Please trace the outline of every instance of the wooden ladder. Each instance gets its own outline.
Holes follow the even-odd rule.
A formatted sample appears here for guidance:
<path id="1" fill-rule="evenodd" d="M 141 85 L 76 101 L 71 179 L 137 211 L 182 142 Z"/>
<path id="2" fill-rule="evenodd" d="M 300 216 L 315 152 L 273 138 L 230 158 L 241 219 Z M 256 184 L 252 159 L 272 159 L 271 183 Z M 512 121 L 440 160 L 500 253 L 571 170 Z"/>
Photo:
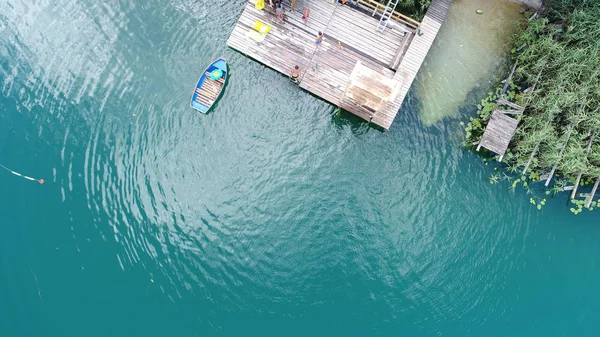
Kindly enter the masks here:
<path id="1" fill-rule="evenodd" d="M 393 12 L 399 0 L 389 0 L 382 14 L 377 27 L 376 30 L 382 33 L 384 32 L 388 24 L 391 19 Z"/>

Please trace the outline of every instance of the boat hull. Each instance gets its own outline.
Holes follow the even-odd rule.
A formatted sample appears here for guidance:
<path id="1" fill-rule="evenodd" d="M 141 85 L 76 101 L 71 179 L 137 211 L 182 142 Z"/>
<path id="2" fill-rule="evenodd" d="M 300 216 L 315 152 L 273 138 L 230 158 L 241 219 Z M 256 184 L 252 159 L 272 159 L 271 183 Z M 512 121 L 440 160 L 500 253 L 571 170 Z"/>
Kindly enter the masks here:
<path id="1" fill-rule="evenodd" d="M 208 66 L 199 79 L 191 99 L 190 106 L 194 109 L 203 113 L 208 113 L 221 96 L 228 76 L 227 63 L 224 58 L 219 58 L 210 65 Z M 216 79 L 210 76 L 215 72 L 219 72 L 220 71 L 222 75 Z"/>

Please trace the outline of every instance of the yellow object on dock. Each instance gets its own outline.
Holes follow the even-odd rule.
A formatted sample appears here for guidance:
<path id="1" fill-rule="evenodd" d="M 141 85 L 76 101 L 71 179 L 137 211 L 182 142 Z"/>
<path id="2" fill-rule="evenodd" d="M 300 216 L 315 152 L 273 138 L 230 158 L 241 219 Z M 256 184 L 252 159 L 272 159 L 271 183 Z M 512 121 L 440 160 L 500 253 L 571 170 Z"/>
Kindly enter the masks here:
<path id="1" fill-rule="evenodd" d="M 263 34 L 267 34 L 270 31 L 271 27 L 271 26 L 259 21 L 256 21 L 253 27 L 255 30 Z"/>
<path id="2" fill-rule="evenodd" d="M 262 10 L 264 8 L 265 4 L 264 0 L 257 0 L 255 4 L 255 9 L 260 10 Z"/>
<path id="3" fill-rule="evenodd" d="M 283 24 L 266 9 L 259 12 L 252 3 L 247 3 L 227 42 L 228 46 L 287 76 L 296 65 L 303 69 L 299 86 L 312 94 L 385 129 L 389 129 L 446 16 L 452 0 L 432 0 L 422 24 L 415 26 L 420 28 L 420 35 L 409 26 L 401 30 L 387 29 L 383 34 L 377 31 L 381 20 L 350 6 L 337 6 L 329 1 L 310 0 L 311 21 L 309 30 L 301 19 L 301 13 L 291 11 L 288 15 L 289 20 Z M 369 69 L 369 76 L 360 76 L 359 82 L 352 84 L 352 73 L 358 64 Z M 318 50 L 315 44 L 315 34 L 319 30 L 326 37 Z M 271 26 L 264 23 L 271 23 L 276 28 L 271 31 Z M 388 82 L 394 85 L 381 85 Z"/>

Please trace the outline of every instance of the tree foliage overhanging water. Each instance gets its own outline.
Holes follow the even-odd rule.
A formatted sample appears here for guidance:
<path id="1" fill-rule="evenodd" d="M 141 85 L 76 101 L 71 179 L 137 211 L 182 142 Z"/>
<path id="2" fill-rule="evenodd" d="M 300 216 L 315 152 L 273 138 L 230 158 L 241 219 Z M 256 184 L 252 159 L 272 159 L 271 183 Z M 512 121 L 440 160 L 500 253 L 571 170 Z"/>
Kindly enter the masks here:
<path id="1" fill-rule="evenodd" d="M 421 21 L 423 18 L 427 10 L 431 3 L 431 0 L 399 0 L 397 6 L 396 4 L 395 10 L 411 17 L 416 20 Z M 389 0 L 375 0 L 384 5 L 388 4 Z"/>
<path id="2" fill-rule="evenodd" d="M 427 9 L 431 3 L 431 0 L 400 0 L 395 8 L 400 12 L 405 13 L 418 20 L 421 21 Z M 385 0 L 378 0 L 383 3 L 388 2 Z"/>

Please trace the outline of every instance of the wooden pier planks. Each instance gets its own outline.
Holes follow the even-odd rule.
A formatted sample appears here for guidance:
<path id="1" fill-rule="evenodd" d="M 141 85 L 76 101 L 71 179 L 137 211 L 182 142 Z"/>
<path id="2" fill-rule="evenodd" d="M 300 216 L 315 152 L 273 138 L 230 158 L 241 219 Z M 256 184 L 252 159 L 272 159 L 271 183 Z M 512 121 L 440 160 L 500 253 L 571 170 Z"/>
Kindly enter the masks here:
<path id="1" fill-rule="evenodd" d="M 283 29 L 281 24 L 277 21 L 275 16 L 265 11 L 261 11 L 255 10 L 252 4 L 247 4 L 245 9 L 234 29 L 227 43 L 229 46 L 245 54 L 275 70 L 288 75 L 294 65 L 308 66 L 314 50 L 314 36 L 308 32 L 300 29 Z M 247 36 L 247 32 L 251 30 L 253 25 L 257 20 L 272 26 L 271 30 L 267 35 L 264 41 L 258 42 L 251 39 Z"/>
<path id="2" fill-rule="evenodd" d="M 427 54 L 433 43 L 442 24 L 445 19 L 452 0 L 433 0 L 420 26 L 420 33 L 415 34 L 399 65 L 394 78 L 401 83 L 401 88 L 397 97 L 381 110 L 373 116 L 372 122 L 388 130 L 397 114 Z"/>
<path id="3" fill-rule="evenodd" d="M 482 147 L 483 147 L 499 155 L 501 160 L 506 151 L 518 125 L 519 121 L 498 111 L 494 111 L 491 116 L 486 128 L 477 148 L 478 151 Z"/>
<path id="4" fill-rule="evenodd" d="M 267 8 L 261 11 L 255 9 L 253 4 L 247 3 L 245 8 L 227 42 L 228 46 L 285 75 L 289 75 L 295 64 L 301 67 L 300 87 L 364 119 L 389 129 L 440 26 L 440 12 L 444 16 L 452 0 L 433 0 L 430 10 L 434 9 L 436 16 L 432 18 L 426 16 L 421 28 L 425 34 L 413 38 L 405 52 L 396 72 L 388 68 L 398 57 L 399 52 L 412 35 L 388 28 L 382 34 L 376 31 L 378 19 L 348 6 L 338 6 L 333 2 L 325 0 L 304 0 L 303 4 L 290 11 L 289 2 L 285 2 L 287 21 L 282 25 Z M 387 103 L 381 111 L 375 113 L 341 100 L 352 71 L 357 61 L 386 77 L 399 80 L 401 84 L 399 93 L 394 100 Z M 262 41 L 255 41 L 246 35 L 257 20 L 273 27 Z M 318 31 L 322 31 L 326 37 L 318 49 L 314 42 Z M 304 7 L 310 8 L 310 16 L 307 25 L 301 19 Z"/>
<path id="5" fill-rule="evenodd" d="M 392 62 L 404 38 L 404 36 L 397 31 L 387 28 L 383 34 L 376 30 L 378 24 L 378 20 L 372 17 L 358 11 L 348 6 L 339 6 L 330 22 L 326 33 L 335 40 L 340 41 L 342 45 L 348 45 L 356 50 L 377 60 L 383 64 L 388 65 Z"/>

